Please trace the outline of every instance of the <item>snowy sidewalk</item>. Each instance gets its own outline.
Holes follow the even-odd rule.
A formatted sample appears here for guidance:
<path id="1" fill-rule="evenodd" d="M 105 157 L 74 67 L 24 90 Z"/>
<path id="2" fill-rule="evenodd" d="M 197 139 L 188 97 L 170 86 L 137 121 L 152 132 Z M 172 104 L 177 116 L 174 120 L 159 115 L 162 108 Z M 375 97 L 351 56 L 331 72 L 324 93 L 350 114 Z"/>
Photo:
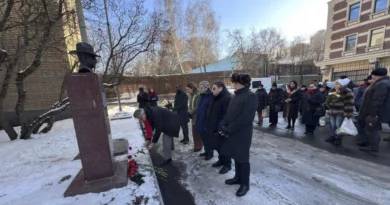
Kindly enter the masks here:
<path id="1" fill-rule="evenodd" d="M 183 173 L 182 183 L 193 195 L 197 205 L 234 205 L 238 204 L 253 205 L 293 204 L 302 205 L 324 204 L 335 205 L 348 205 L 389 204 L 390 198 L 390 167 L 380 165 L 362 160 L 339 155 L 315 148 L 295 140 L 283 138 L 267 134 L 254 130 L 253 141 L 251 151 L 251 189 L 246 196 L 240 198 L 236 197 L 235 193 L 239 186 L 229 186 L 224 184 L 225 180 L 234 177 L 234 169 L 225 175 L 218 174 L 219 168 L 212 168 L 211 164 L 217 160 L 217 152 L 211 161 L 205 161 L 192 150 L 192 144 L 184 145 L 175 140 L 175 149 L 173 157 L 173 165 L 179 167 Z"/>
<path id="2" fill-rule="evenodd" d="M 72 119 L 55 123 L 53 130 L 49 134 L 36 135 L 30 140 L 17 140 L 9 142 L 8 138 L 2 130 L 0 133 L 0 154 L 1 158 L 0 171 L 0 204 L 18 205 L 21 204 L 40 204 L 55 205 L 65 204 L 74 205 L 78 204 L 82 205 L 89 204 L 133 204 L 136 202 L 149 205 L 160 205 L 159 197 L 160 193 L 152 172 L 143 170 L 139 168 L 140 173 L 146 176 L 142 179 L 146 182 L 139 186 L 130 180 L 126 187 L 97 194 L 93 193 L 64 198 L 63 195 L 69 185 L 81 168 L 81 160 L 72 160 L 79 153 Z M 144 140 L 138 122 L 133 119 L 111 121 L 112 139 L 122 138 L 127 139 L 132 149 L 129 153 L 134 157 L 138 150 L 143 148 Z M 135 159 L 138 163 L 152 166 L 148 151 L 144 148 L 145 154 L 137 154 Z M 120 159 L 127 158 L 126 155 L 118 156 Z"/>

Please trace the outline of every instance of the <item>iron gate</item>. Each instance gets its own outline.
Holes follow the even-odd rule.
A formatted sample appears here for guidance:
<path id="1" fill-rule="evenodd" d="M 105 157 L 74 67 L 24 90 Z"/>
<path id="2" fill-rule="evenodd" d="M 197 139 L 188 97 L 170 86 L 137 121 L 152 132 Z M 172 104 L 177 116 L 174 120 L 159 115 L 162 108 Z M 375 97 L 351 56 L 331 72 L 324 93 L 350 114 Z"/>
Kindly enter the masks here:
<path id="1" fill-rule="evenodd" d="M 332 76 L 332 80 L 334 81 L 340 78 L 340 76 L 346 75 L 344 76 L 346 76 L 355 83 L 358 84 L 359 84 L 363 83 L 365 78 L 369 75 L 370 70 L 368 67 L 367 69 L 363 69 L 347 71 L 335 72 L 333 72 Z"/>

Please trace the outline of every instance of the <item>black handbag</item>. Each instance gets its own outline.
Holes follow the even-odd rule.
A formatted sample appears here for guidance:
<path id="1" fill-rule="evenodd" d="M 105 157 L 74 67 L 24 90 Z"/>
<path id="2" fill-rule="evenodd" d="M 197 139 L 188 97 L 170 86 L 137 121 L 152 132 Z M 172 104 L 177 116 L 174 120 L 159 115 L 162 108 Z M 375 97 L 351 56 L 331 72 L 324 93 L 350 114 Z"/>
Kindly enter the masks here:
<path id="1" fill-rule="evenodd" d="M 314 113 L 313 115 L 317 117 L 324 117 L 326 114 L 326 110 L 324 106 L 325 105 L 320 105 L 320 106 L 316 108 Z"/>
<path id="2" fill-rule="evenodd" d="M 281 104 L 277 104 L 275 105 L 274 106 L 274 112 L 278 112 L 282 111 L 282 105 Z"/>

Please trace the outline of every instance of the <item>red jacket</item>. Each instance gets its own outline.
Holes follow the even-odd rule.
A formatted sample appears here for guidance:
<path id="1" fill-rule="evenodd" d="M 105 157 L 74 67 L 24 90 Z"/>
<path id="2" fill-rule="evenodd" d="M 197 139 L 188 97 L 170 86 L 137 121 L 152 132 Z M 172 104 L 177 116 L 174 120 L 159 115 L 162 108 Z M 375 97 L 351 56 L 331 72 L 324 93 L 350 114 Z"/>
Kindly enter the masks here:
<path id="1" fill-rule="evenodd" d="M 152 135 L 153 135 L 151 126 L 149 121 L 148 120 L 144 120 L 143 122 L 145 126 L 146 140 L 150 140 L 152 139 Z"/>

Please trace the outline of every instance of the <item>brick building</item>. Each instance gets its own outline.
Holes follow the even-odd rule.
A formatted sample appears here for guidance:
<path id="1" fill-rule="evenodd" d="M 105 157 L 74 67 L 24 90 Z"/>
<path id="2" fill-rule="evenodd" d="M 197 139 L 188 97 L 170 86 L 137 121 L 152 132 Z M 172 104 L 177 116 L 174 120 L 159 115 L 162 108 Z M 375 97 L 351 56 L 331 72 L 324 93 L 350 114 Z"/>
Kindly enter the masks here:
<path id="1" fill-rule="evenodd" d="M 326 36 L 325 45 L 324 60 L 315 64 L 321 68 L 324 79 L 334 80 L 342 75 L 346 75 L 355 81 L 360 82 L 369 74 L 370 70 L 376 66 L 381 66 L 390 68 L 390 0 L 333 0 L 328 3 L 328 15 Z"/>
<path id="2" fill-rule="evenodd" d="M 28 77 L 25 82 L 25 90 L 27 93 L 27 99 L 25 105 L 26 116 L 29 121 L 49 110 L 53 104 L 59 100 L 59 96 L 64 76 L 69 72 L 74 60 L 75 59 L 68 54 L 70 50 L 74 50 L 77 42 L 81 41 L 77 18 L 76 14 L 71 16 L 65 16 L 63 20 L 56 26 L 51 35 L 50 41 L 41 60 L 41 65 L 38 70 Z M 13 75 L 4 105 L 4 110 L 7 120 L 14 126 L 19 124 L 15 112 L 15 107 L 18 96 L 16 90 L 15 79 L 16 75 Z M 16 28 L 0 33 L 0 47 L 8 52 L 12 55 L 15 51 L 18 43 L 18 37 L 22 33 Z M 31 53 L 27 52 L 26 56 L 19 61 L 14 71 L 15 73 L 24 68 L 32 62 L 35 54 L 33 50 Z M 66 1 L 65 10 L 71 10 L 75 9 L 75 0 Z M 3 65 L 0 69 L 0 82 L 3 82 L 6 69 Z M 69 109 L 60 115 L 58 119 L 68 118 L 70 115 Z M 10 14 L 14 18 L 19 15 L 13 14 L 14 10 Z"/>

